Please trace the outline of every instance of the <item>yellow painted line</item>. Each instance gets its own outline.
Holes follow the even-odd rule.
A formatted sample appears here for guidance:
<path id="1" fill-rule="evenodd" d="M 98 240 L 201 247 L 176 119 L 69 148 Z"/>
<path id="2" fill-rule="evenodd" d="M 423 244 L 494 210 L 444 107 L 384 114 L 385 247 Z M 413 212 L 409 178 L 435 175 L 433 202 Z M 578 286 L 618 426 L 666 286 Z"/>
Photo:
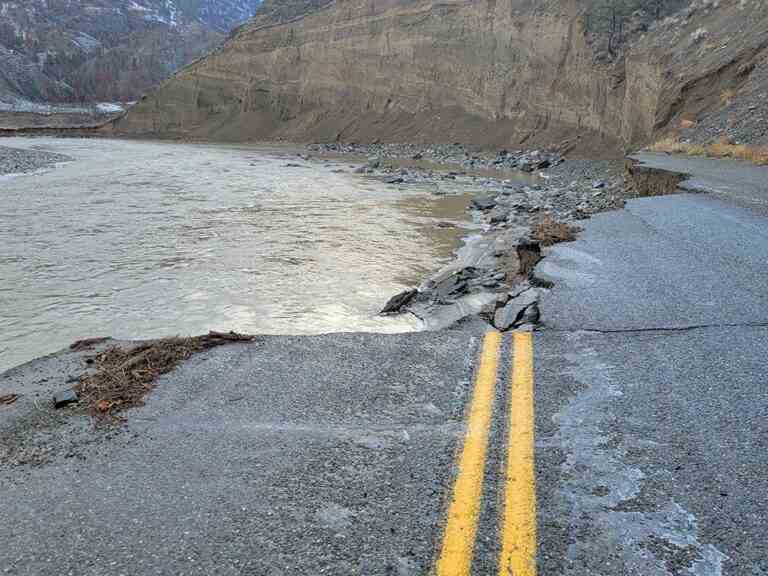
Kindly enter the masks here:
<path id="1" fill-rule="evenodd" d="M 470 572 L 480 509 L 488 439 L 496 388 L 496 382 L 501 334 L 497 332 L 489 332 L 485 335 L 480 356 L 480 363 L 475 379 L 473 395 L 469 412 L 463 447 L 458 462 L 458 473 L 455 481 L 440 553 L 436 565 L 436 576 L 468 576 Z"/>
<path id="2" fill-rule="evenodd" d="M 499 576 L 536 576 L 537 527 L 536 514 L 536 494 L 534 460 L 533 338 L 531 333 L 516 332 L 513 337 L 513 361 L 510 385 L 506 468 L 505 475 L 504 503 L 501 534 L 501 551 L 499 561 Z"/>

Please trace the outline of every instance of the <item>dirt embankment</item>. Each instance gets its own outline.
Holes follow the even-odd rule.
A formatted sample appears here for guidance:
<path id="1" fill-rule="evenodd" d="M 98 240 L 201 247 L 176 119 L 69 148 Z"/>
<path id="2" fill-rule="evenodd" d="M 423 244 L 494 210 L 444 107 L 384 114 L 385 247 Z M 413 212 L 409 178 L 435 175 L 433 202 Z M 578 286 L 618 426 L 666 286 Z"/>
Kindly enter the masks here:
<path id="1" fill-rule="evenodd" d="M 0 130 L 33 129 L 82 128 L 101 126 L 119 116 L 122 112 L 101 113 L 96 110 L 80 109 L 69 111 L 60 106 L 60 109 L 52 112 L 47 112 L 0 110 Z"/>
<path id="2" fill-rule="evenodd" d="M 333 2 L 286 20 L 271 21 L 258 18 L 240 30 L 216 52 L 178 73 L 114 124 L 116 134 L 153 134 L 226 140 L 281 139 L 308 141 L 464 142 L 489 147 L 534 147 L 540 144 L 571 142 L 573 148 L 587 147 L 593 154 L 620 149 L 623 85 L 616 85 L 611 67 L 596 65 L 584 31 L 579 2 L 531 2 L 527 0 L 434 3 L 423 0 L 380 3 L 369 0 L 354 0 L 342 3 Z"/>
<path id="3" fill-rule="evenodd" d="M 681 152 L 689 151 L 721 157 L 743 157 L 755 155 L 768 144 L 768 40 L 764 32 L 768 27 L 768 4 L 760 0 L 692 0 L 687 8 L 667 19 L 639 41 L 633 49 L 629 64 L 643 71 L 638 77 L 644 81 L 637 84 L 641 94 L 643 82 L 658 84 L 654 105 L 625 116 L 642 118 L 651 129 L 649 143 L 660 141 L 659 149 Z"/>
<path id="4" fill-rule="evenodd" d="M 625 164 L 625 170 L 624 174 L 625 190 L 627 197 L 646 197 L 667 195 L 677 193 L 679 184 L 687 179 L 687 175 L 645 166 L 632 159 L 626 159 Z"/>

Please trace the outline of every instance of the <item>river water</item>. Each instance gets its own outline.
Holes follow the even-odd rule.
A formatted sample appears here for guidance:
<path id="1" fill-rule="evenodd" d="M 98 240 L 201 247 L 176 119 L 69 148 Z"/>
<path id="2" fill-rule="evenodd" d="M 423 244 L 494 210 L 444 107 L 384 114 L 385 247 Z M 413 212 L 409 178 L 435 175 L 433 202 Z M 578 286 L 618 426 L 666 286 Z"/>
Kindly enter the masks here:
<path id="1" fill-rule="evenodd" d="M 214 329 L 269 334 L 325 333 L 343 331 L 401 332 L 419 328 L 411 317 L 381 318 L 376 314 L 390 296 L 417 283 L 450 259 L 461 237 L 468 198 L 464 196 L 436 196 L 419 186 L 397 187 L 352 174 L 347 165 L 301 160 L 287 149 L 87 139 L 15 138 L 3 140 L 5 146 L 42 149 L 71 156 L 74 160 L 36 174 L 0 178 L 0 371 L 63 347 L 80 338 L 109 335 L 123 340 L 201 333 Z M 286 167 L 290 161 L 304 167 Z"/>

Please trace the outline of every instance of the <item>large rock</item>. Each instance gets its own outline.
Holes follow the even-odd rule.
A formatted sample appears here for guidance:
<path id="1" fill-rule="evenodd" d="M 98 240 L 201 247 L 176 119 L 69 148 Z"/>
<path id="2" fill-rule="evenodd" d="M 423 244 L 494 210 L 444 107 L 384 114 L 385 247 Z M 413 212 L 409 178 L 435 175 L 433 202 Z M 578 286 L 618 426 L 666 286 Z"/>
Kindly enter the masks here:
<path id="1" fill-rule="evenodd" d="M 481 292 L 465 295 L 445 305 L 424 303 L 417 304 L 413 312 L 423 320 L 427 329 L 434 330 L 446 328 L 467 317 L 482 314 L 490 313 L 496 305 L 496 294 L 489 292 Z"/>
<path id="2" fill-rule="evenodd" d="M 512 209 L 508 207 L 502 206 L 495 206 L 490 212 L 488 216 L 490 224 L 497 224 L 505 222 L 508 220 L 512 213 Z"/>
<path id="3" fill-rule="evenodd" d="M 392 297 L 386 304 L 380 313 L 384 315 L 396 314 L 403 311 L 404 308 L 411 302 L 412 302 L 419 292 L 417 289 L 408 289 Z"/>
<path id="4" fill-rule="evenodd" d="M 504 331 L 508 330 L 520 324 L 534 322 L 538 320 L 538 314 L 525 313 L 530 307 L 537 306 L 538 298 L 538 293 L 534 288 L 529 289 L 511 299 L 502 307 L 497 310 L 494 316 L 494 324 L 497 329 Z"/>

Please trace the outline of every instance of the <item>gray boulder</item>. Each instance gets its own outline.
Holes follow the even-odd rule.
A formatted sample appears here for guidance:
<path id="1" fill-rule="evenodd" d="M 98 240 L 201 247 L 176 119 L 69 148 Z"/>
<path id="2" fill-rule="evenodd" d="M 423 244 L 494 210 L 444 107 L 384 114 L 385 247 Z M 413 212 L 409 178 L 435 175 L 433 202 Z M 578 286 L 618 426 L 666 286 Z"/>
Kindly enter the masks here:
<path id="1" fill-rule="evenodd" d="M 402 311 L 404 307 L 408 305 L 419 293 L 417 289 L 409 289 L 411 290 L 406 290 L 394 296 L 390 299 L 382 310 L 380 314 L 385 315 L 396 314 Z"/>
<path id="2" fill-rule="evenodd" d="M 508 301 L 503 307 L 498 309 L 494 316 L 494 324 L 498 330 L 506 331 L 518 325 L 531 322 L 532 314 L 525 315 L 528 308 L 537 305 L 538 295 L 536 289 L 530 288 Z"/>

